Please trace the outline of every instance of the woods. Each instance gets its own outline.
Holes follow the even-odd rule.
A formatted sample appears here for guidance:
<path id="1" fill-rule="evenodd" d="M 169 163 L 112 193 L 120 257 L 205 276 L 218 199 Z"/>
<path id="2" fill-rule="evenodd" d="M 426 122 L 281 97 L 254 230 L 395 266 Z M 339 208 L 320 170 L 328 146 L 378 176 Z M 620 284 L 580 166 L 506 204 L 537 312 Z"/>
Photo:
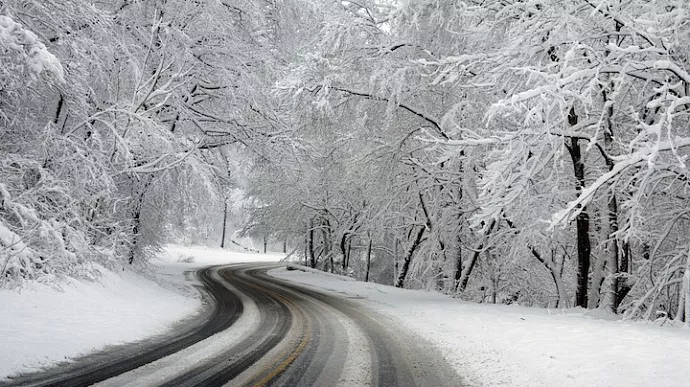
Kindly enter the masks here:
<path id="1" fill-rule="evenodd" d="M 64 274 L 80 275 L 88 264 L 144 263 L 148 251 L 171 239 L 194 235 L 200 242 L 220 235 L 232 187 L 244 190 L 244 234 L 276 242 L 313 267 L 400 287 L 433 289 L 478 302 L 513 302 L 541 307 L 594 307 L 630 318 L 688 320 L 690 277 L 690 198 L 687 163 L 690 96 L 690 8 L 684 0 L 398 1 L 309 1 L 170 0 L 97 2 L 12 0 L 0 8 L 0 69 L 0 260 L 3 284 Z"/>
<path id="2" fill-rule="evenodd" d="M 229 180 L 225 146 L 266 135 L 269 120 L 262 118 L 261 91 L 271 86 L 261 72 L 246 73 L 239 70 L 260 60 L 262 50 L 257 45 L 266 33 L 258 29 L 266 22 L 246 16 L 255 10 L 234 9 L 230 3 L 171 1 L 134 2 L 130 1 L 104 2 L 96 6 L 84 0 L 46 1 L 5 1 L 2 6 L 2 75 L 0 165 L 2 199 L 1 222 L 3 283 L 55 275 L 81 275 L 93 270 L 92 264 L 143 263 L 155 248 L 172 236 L 188 233 L 207 222 L 212 206 L 203 206 L 204 202 L 217 202 Z"/>

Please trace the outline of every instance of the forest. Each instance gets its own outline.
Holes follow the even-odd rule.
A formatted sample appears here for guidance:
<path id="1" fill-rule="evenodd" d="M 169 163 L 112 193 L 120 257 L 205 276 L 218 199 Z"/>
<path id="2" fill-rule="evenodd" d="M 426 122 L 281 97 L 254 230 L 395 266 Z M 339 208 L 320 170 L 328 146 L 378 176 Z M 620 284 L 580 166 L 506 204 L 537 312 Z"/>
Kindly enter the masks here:
<path id="1" fill-rule="evenodd" d="M 475 302 L 514 303 L 536 307 L 600 309 L 627 319 L 670 319 L 690 325 L 690 55 L 690 4 L 683 0 L 0 0 L 0 287 L 15 288 L 29 281 L 50 283 L 60 276 L 93 277 L 96 265 L 142 269 L 164 243 L 217 243 L 229 217 L 241 227 L 237 234 L 256 239 L 309 266 L 365 280 L 407 288 L 436 290 Z"/>

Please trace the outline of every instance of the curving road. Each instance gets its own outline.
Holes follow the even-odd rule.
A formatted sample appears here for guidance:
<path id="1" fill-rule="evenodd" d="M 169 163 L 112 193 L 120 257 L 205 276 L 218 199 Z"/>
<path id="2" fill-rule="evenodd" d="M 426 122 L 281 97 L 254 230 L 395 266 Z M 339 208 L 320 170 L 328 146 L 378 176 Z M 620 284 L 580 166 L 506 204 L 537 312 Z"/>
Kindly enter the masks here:
<path id="1" fill-rule="evenodd" d="M 238 264 L 202 269 L 197 274 L 214 306 L 196 319 L 182 323 L 169 335 L 150 341 L 114 348 L 39 374 L 26 375 L 11 381 L 11 385 L 34 386 L 82 386 L 96 384 L 103 386 L 137 385 L 146 386 L 203 386 L 242 385 L 263 386 L 462 386 L 461 380 L 432 346 L 398 326 L 394 322 L 343 296 L 322 292 L 267 276 L 266 271 L 280 266 L 260 264 Z"/>

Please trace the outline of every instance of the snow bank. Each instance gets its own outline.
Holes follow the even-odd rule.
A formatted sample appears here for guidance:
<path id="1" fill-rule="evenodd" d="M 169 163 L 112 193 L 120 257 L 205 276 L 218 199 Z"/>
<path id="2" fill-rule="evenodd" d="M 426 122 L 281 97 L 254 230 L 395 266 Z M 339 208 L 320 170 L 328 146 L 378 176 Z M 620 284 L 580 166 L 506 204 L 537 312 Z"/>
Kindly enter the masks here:
<path id="1" fill-rule="evenodd" d="M 166 263 L 183 267 L 196 268 L 213 265 L 250 262 L 277 262 L 284 258 L 286 254 L 278 253 L 270 253 L 265 254 L 235 251 L 235 247 L 228 249 L 212 248 L 200 246 L 192 246 L 168 245 L 165 249 L 165 254 L 160 255 L 159 260 Z"/>
<path id="2" fill-rule="evenodd" d="M 116 344 L 136 341 L 159 334 L 170 328 L 173 323 L 197 313 L 202 305 L 197 291 L 190 286 L 199 282 L 185 273 L 205 266 L 241 262 L 276 262 L 285 256 L 280 254 L 253 254 L 201 247 L 185 247 L 170 245 L 152 264 L 153 273 L 148 273 L 155 281 L 130 272 L 112 272 L 100 267 L 101 276 L 100 281 L 70 280 L 60 284 L 62 291 L 58 291 L 54 288 L 34 283 L 18 292 L 0 289 L 0 338 L 0 380 L 18 372 L 33 371 Z"/>
<path id="3" fill-rule="evenodd" d="M 690 330 L 680 328 L 660 327 L 645 323 L 626 322 L 598 319 L 579 309 L 563 311 L 499 305 L 484 305 L 463 302 L 437 293 L 400 289 L 371 283 L 355 282 L 348 278 L 340 279 L 310 271 L 277 269 L 269 272 L 272 276 L 363 298 L 360 302 L 382 313 L 397 319 L 406 326 L 437 345 L 451 364 L 473 385 L 494 386 L 589 386 L 687 386 L 690 381 Z"/>
<path id="4" fill-rule="evenodd" d="M 60 284 L 62 291 L 35 282 L 20 291 L 0 290 L 0 309 L 3 313 L 0 323 L 0 336 L 2 340 L 0 355 L 0 379 L 20 371 L 31 371 L 100 349 L 108 345 L 135 341 L 161 333 L 173 323 L 199 310 L 201 303 L 199 299 L 187 297 L 163 287 L 152 281 L 130 272 L 114 273 L 99 267 L 102 276 L 96 283 L 83 280 L 70 280 Z"/>

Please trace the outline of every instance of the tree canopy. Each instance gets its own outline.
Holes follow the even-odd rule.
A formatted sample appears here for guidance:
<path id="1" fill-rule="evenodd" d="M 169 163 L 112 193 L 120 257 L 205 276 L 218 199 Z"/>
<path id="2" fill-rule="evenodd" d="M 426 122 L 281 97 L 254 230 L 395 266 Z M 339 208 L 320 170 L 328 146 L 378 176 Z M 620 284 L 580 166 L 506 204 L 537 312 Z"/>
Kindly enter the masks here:
<path id="1" fill-rule="evenodd" d="M 668 317 L 687 322 L 690 311 L 690 200 L 687 163 L 690 96 L 690 8 L 684 0 L 396 1 L 284 1 L 177 0 L 93 2 L 13 0 L 0 9 L 0 245 L 3 282 L 80 271 L 85 263 L 144 262 L 148 251 L 173 237 L 194 235 L 199 241 L 217 234 L 220 209 L 231 200 L 230 188 L 242 188 L 243 234 L 278 242 L 310 266 L 395 286 L 434 289 L 482 302 L 519 302 L 526 305 L 599 308 L 633 318 Z"/>

